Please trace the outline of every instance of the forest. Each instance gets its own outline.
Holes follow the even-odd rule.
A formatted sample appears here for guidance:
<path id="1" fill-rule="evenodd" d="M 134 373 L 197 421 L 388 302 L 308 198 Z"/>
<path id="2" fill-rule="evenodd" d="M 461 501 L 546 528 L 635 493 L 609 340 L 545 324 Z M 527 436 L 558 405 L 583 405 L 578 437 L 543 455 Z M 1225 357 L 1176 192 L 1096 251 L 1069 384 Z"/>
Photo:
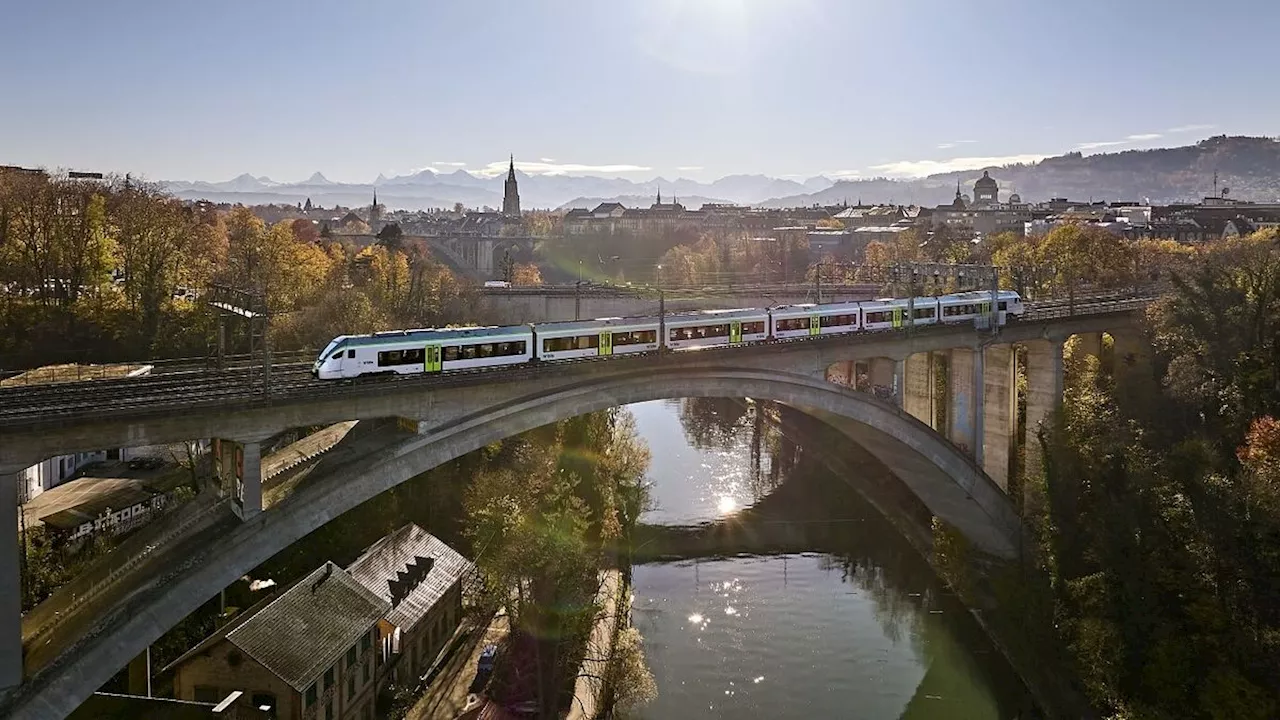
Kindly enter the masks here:
<path id="1" fill-rule="evenodd" d="M 1275 717 L 1280 705 L 1280 421 L 1280 248 L 1275 230 L 1194 250 L 1192 260 L 1170 278 L 1172 290 L 1151 308 L 1145 323 L 1152 346 L 1150 354 L 1129 362 L 1071 353 L 1067 359 L 1066 396 L 1060 416 L 1034 440 L 1046 448 L 1044 476 L 1027 479 L 1023 511 L 1037 538 L 1037 559 L 1050 579 L 1052 620 L 1091 701 L 1110 718 L 1262 719 Z"/>
<path id="2" fill-rule="evenodd" d="M 274 350 L 318 348 L 339 332 L 368 332 L 403 327 L 426 327 L 474 319 L 473 291 L 419 246 L 385 242 L 361 248 L 339 235 L 324 237 L 310 220 L 290 220 L 268 226 L 242 206 L 223 213 L 201 205 L 184 203 L 150 185 L 119 178 L 102 181 L 28 174 L 4 174 L 0 184 L 0 368 L 17 369 L 66 362 L 110 362 L 173 357 L 208 357 L 216 347 L 216 319 L 194 294 L 215 282 L 260 293 L 272 314 L 270 338 Z M 228 352 L 246 351 L 245 328 L 232 322 Z"/>

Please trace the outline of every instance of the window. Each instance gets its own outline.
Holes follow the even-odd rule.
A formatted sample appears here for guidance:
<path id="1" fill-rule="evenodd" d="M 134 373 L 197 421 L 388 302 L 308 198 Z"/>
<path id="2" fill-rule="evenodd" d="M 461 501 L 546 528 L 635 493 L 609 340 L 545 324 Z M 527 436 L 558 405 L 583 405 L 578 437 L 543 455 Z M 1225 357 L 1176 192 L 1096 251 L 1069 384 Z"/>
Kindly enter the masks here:
<path id="1" fill-rule="evenodd" d="M 780 319 L 776 321 L 776 331 L 786 331 L 807 330 L 810 326 L 810 321 L 808 317 L 790 318 Z"/>
<path id="2" fill-rule="evenodd" d="M 766 332 L 766 325 L 765 321 L 755 321 L 751 322 L 746 322 L 742 323 L 741 330 L 743 335 L 752 334 L 762 334 Z"/>
<path id="3" fill-rule="evenodd" d="M 350 700 L 355 696 L 356 689 L 355 682 L 355 677 L 354 673 L 347 673 L 347 699 Z"/>
<path id="4" fill-rule="evenodd" d="M 363 683 L 367 685 L 370 680 L 370 671 L 369 664 L 367 663 L 362 666 L 363 674 Z"/>
<path id="5" fill-rule="evenodd" d="M 462 359 L 466 360 L 470 359 L 494 357 L 507 357 L 525 354 L 527 345 L 524 340 L 495 343 L 481 343 L 469 345 L 447 346 L 443 348 L 443 361 L 452 362 Z"/>
<path id="6" fill-rule="evenodd" d="M 197 702 L 217 704 L 223 699 L 217 687 L 210 686 L 196 685 L 194 689 L 194 700 Z"/>
<path id="7" fill-rule="evenodd" d="M 323 688 L 327 690 L 335 684 L 335 669 L 332 667 L 325 672 L 323 680 Z"/>
<path id="8" fill-rule="evenodd" d="M 342 357 L 343 353 L 342 351 L 338 351 L 329 359 L 335 360 L 339 359 Z M 354 353 L 354 351 L 351 352 Z"/>
<path id="9" fill-rule="evenodd" d="M 643 331 L 621 332 L 613 333 L 612 338 L 612 345 L 616 347 L 621 346 L 656 343 L 657 339 L 657 332 L 654 330 L 645 330 Z"/>
<path id="10" fill-rule="evenodd" d="M 914 308 L 914 318 L 918 320 L 923 319 L 930 319 L 934 318 L 936 308 Z"/>
<path id="11" fill-rule="evenodd" d="M 274 718 L 276 709 L 276 698 L 274 694 L 270 693 L 259 692 L 252 694 L 252 704 L 254 708 L 261 710 L 265 708 L 265 712 Z"/>
<path id="12" fill-rule="evenodd" d="M 594 334 L 571 337 L 545 338 L 543 352 L 560 352 L 574 350 L 594 349 L 599 347 L 599 334 Z"/>
<path id="13" fill-rule="evenodd" d="M 423 364 L 425 361 L 425 348 L 411 348 L 403 350 L 391 350 L 378 352 L 377 363 L 381 367 L 416 364 Z"/>
<path id="14" fill-rule="evenodd" d="M 350 359 L 354 359 L 355 357 L 355 349 L 351 349 L 347 351 L 347 358 Z"/>
<path id="15" fill-rule="evenodd" d="M 820 317 L 820 327 L 845 327 L 854 325 L 856 320 L 856 315 L 833 315 L 829 316 L 824 316 Z"/>
<path id="16" fill-rule="evenodd" d="M 998 303 L 998 307 L 999 311 L 1006 311 L 1007 309 L 1007 303 L 1004 301 L 1002 301 Z"/>
<path id="17" fill-rule="evenodd" d="M 325 720 L 334 720 L 335 714 L 334 716 L 333 701 L 329 700 L 326 704 L 325 715 Z"/>
<path id="18" fill-rule="evenodd" d="M 360 645 L 361 653 L 366 652 L 372 647 L 372 631 L 370 631 L 361 638 Z"/>
<path id="19" fill-rule="evenodd" d="M 317 700 L 317 691 L 316 684 L 313 683 L 306 689 L 304 701 L 304 706 L 309 707 L 315 704 Z"/>
<path id="20" fill-rule="evenodd" d="M 357 649 L 354 644 L 347 652 L 346 657 L 346 667 L 349 668 L 355 665 L 357 661 Z"/>

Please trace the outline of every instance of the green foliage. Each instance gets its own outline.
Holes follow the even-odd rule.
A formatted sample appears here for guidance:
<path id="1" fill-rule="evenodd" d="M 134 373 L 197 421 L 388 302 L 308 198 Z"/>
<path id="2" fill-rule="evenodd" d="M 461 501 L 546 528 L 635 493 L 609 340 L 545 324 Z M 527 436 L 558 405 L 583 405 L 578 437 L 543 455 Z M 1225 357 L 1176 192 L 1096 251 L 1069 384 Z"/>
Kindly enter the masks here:
<path id="1" fill-rule="evenodd" d="M 1056 623 L 1090 696 L 1100 709 L 1119 717 L 1166 718 L 1272 718 L 1280 696 L 1280 542 L 1280 422 L 1280 384 L 1276 380 L 1280 318 L 1280 258 L 1270 233 L 1201 251 L 1192 267 L 1175 277 L 1175 291 L 1152 311 L 1149 328 L 1157 352 L 1151 361 L 1101 363 L 1089 356 L 1068 357 L 1065 410 L 1046 437 L 1045 478 L 1027 478 L 1029 523 L 1039 538 L 1039 557 L 1052 576 Z"/>

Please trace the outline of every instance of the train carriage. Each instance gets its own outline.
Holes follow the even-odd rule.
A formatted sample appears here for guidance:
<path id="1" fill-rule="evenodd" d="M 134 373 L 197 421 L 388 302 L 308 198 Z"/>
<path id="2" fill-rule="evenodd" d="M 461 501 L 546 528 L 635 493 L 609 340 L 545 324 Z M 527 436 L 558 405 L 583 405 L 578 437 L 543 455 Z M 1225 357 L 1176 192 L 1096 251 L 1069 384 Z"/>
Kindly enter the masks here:
<path id="1" fill-rule="evenodd" d="M 541 360 L 559 360 L 606 355 L 620 355 L 656 351 L 659 347 L 658 337 L 660 322 L 658 318 L 615 318 L 535 324 L 534 331 L 537 343 L 536 356 Z"/>
<path id="2" fill-rule="evenodd" d="M 772 336 L 777 339 L 790 339 L 814 336 L 857 332 L 861 326 L 861 310 L 859 302 L 843 302 L 830 304 L 806 304 L 779 306 L 771 309 Z"/>
<path id="3" fill-rule="evenodd" d="M 350 378 L 370 374 L 410 374 L 507 365 L 527 362 L 533 358 L 533 333 L 529 326 L 483 327 L 408 330 L 375 333 L 371 335 L 341 336 L 330 343 L 313 367 L 313 374 L 322 379 Z"/>
<path id="4" fill-rule="evenodd" d="M 671 315 L 666 318 L 666 346 L 672 350 L 723 346 L 762 341 L 768 339 L 769 319 L 768 311 L 761 309 L 735 309 L 731 310 L 715 310 Z"/>
<path id="5" fill-rule="evenodd" d="M 992 308 L 992 293 L 988 291 L 972 291 L 939 297 L 938 302 L 942 323 L 971 322 L 980 317 L 990 315 Z M 1024 312 L 1020 296 L 1015 292 L 1006 290 L 996 292 L 997 312 L 997 323 L 1002 326 L 1012 317 L 1016 318 Z"/>

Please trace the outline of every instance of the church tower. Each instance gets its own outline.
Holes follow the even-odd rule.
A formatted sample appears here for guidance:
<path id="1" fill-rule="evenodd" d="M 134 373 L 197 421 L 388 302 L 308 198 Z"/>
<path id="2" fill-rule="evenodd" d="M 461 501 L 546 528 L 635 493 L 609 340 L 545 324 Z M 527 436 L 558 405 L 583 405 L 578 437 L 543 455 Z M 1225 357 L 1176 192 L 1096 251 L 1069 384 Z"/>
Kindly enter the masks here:
<path id="1" fill-rule="evenodd" d="M 369 224 L 372 232 L 377 232 L 379 228 L 378 226 L 381 219 L 381 209 L 378 203 L 376 190 L 376 186 L 373 191 L 373 198 L 369 213 Z"/>
<path id="2" fill-rule="evenodd" d="M 517 183 L 514 167 L 514 158 L 512 154 L 507 178 L 505 182 L 502 213 L 506 215 L 519 217 L 521 213 L 520 206 Z"/>

